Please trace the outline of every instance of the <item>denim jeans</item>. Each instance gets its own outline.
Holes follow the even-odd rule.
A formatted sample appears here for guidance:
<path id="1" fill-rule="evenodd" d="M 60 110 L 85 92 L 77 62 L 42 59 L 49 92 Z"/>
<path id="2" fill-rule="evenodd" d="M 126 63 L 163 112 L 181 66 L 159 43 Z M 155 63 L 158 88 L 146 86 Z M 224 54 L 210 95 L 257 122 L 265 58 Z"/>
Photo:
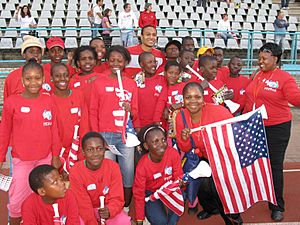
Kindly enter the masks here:
<path id="1" fill-rule="evenodd" d="M 92 38 L 94 38 L 98 36 L 99 32 L 99 30 L 95 29 L 96 30 L 92 30 Z M 93 28 L 100 28 L 101 26 L 101 24 L 92 23 L 91 26 Z"/>
<path id="2" fill-rule="evenodd" d="M 130 32 L 121 32 L 121 39 L 124 47 L 128 47 L 133 46 L 133 31 L 128 31 Z"/>
<path id="3" fill-rule="evenodd" d="M 275 38 L 274 39 L 276 40 L 274 40 L 276 44 L 277 44 L 281 47 L 282 51 L 283 54 L 284 50 L 284 45 L 285 39 L 285 35 L 281 35 L 277 34 L 277 36 L 275 33 Z"/>
<path id="4" fill-rule="evenodd" d="M 219 33 L 221 37 L 224 41 L 227 46 L 228 39 L 233 38 L 232 34 L 225 32 L 221 32 L 223 33 Z"/>
<path id="5" fill-rule="evenodd" d="M 151 225 L 176 225 L 180 217 L 171 210 L 167 208 L 166 207 L 162 202 L 160 199 L 153 201 L 148 201 L 145 205 L 145 212 L 146 216 L 149 221 Z M 146 191 L 146 197 L 150 196 L 152 193 L 151 191 L 147 190 Z"/>
<path id="6" fill-rule="evenodd" d="M 123 145 L 122 139 L 122 135 L 121 133 L 113 132 L 100 132 L 100 133 L 104 138 L 109 145 L 114 145 L 122 155 L 123 156 L 117 156 L 110 152 L 111 151 L 106 151 L 105 154 L 105 158 L 107 158 L 118 162 L 119 163 L 122 175 L 123 185 L 126 188 L 131 188 L 133 183 L 134 173 L 134 147 L 126 147 L 124 143 Z"/>

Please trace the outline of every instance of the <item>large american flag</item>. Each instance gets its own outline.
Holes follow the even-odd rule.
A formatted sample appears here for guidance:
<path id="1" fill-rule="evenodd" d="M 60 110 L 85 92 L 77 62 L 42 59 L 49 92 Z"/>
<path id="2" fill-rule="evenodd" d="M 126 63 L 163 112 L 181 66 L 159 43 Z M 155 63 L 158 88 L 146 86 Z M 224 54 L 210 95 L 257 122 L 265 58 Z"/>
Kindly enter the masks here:
<path id="1" fill-rule="evenodd" d="M 267 201 L 276 204 L 271 171 L 270 162 L 262 116 L 260 111 L 254 111 L 249 114 L 246 120 L 244 115 L 219 123 L 206 126 L 202 128 L 203 139 L 206 147 L 214 181 L 220 198 L 223 204 L 225 213 L 234 213 L 243 212 L 255 203 L 259 201 Z"/>

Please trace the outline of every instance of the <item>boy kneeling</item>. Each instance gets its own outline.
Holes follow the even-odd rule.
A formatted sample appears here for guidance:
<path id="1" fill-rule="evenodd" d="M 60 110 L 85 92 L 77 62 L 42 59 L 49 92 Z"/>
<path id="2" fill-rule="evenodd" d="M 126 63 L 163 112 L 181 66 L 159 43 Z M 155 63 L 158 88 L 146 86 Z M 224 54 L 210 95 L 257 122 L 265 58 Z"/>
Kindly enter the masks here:
<path id="1" fill-rule="evenodd" d="M 79 225 L 80 223 L 77 203 L 76 199 L 74 195 L 71 191 L 66 189 L 65 183 L 63 181 L 56 168 L 52 167 L 54 166 L 43 164 L 45 165 L 40 165 L 34 168 L 29 175 L 29 184 L 34 193 L 28 196 L 26 200 L 22 203 L 22 212 L 21 210 L 23 220 L 22 225 L 51 225 L 55 224 L 54 221 L 60 224 L 73 225 Z"/>

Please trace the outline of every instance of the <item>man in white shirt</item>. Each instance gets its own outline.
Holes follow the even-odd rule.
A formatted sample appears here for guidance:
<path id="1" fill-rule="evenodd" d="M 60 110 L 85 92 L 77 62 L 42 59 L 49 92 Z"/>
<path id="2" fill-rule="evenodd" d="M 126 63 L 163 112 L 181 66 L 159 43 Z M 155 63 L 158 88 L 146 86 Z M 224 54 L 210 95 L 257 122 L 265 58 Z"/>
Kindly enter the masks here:
<path id="1" fill-rule="evenodd" d="M 92 28 L 99 28 L 101 27 L 103 15 L 102 16 L 103 7 L 102 9 L 103 4 L 103 0 L 97 0 L 96 2 L 96 6 L 93 7 L 94 22 L 92 24 Z M 98 31 L 100 30 L 94 29 L 96 30 L 92 30 L 92 38 L 94 38 L 98 36 Z"/>
<path id="2" fill-rule="evenodd" d="M 233 38 L 232 33 L 231 35 L 231 30 L 230 23 L 228 19 L 228 14 L 223 14 L 222 17 L 222 21 L 221 19 L 218 23 L 218 30 L 221 31 L 225 31 L 223 32 L 218 32 L 217 35 L 224 39 L 225 44 L 227 45 L 227 41 L 229 38 Z M 225 32 L 226 31 L 228 32 Z"/>
<path id="3" fill-rule="evenodd" d="M 124 10 L 119 14 L 118 23 L 119 28 L 121 28 L 121 39 L 124 47 L 134 46 L 133 45 L 133 37 L 134 31 L 137 31 L 138 26 L 138 22 L 137 18 L 134 13 L 131 9 L 131 5 L 128 3 L 127 3 L 123 5 Z"/>

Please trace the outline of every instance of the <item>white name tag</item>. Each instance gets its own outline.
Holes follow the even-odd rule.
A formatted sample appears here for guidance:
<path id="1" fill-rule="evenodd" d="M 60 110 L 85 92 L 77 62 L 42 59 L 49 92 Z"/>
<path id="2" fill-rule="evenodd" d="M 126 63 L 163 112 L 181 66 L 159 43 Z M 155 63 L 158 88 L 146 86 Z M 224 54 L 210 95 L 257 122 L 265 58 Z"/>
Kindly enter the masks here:
<path id="1" fill-rule="evenodd" d="M 208 95 L 208 91 L 206 90 L 204 90 L 204 95 Z"/>
<path id="2" fill-rule="evenodd" d="M 87 190 L 96 190 L 96 184 L 91 184 L 87 186 Z"/>
<path id="3" fill-rule="evenodd" d="M 80 86 L 81 85 L 80 82 L 76 82 L 75 84 L 74 82 L 74 86 L 75 88 Z"/>
<path id="4" fill-rule="evenodd" d="M 161 173 L 157 173 L 153 175 L 154 179 L 159 179 L 157 178 L 162 177 L 162 174 Z"/>
<path id="5" fill-rule="evenodd" d="M 28 107 L 21 107 L 21 112 L 25 113 L 29 113 L 30 112 L 30 108 Z"/>
<path id="6" fill-rule="evenodd" d="M 77 112 L 79 111 L 78 107 L 74 107 L 76 108 L 71 108 L 71 114 L 79 113 Z"/>
<path id="7" fill-rule="evenodd" d="M 105 88 L 106 92 L 113 92 L 114 91 L 114 87 L 107 87 Z"/>

